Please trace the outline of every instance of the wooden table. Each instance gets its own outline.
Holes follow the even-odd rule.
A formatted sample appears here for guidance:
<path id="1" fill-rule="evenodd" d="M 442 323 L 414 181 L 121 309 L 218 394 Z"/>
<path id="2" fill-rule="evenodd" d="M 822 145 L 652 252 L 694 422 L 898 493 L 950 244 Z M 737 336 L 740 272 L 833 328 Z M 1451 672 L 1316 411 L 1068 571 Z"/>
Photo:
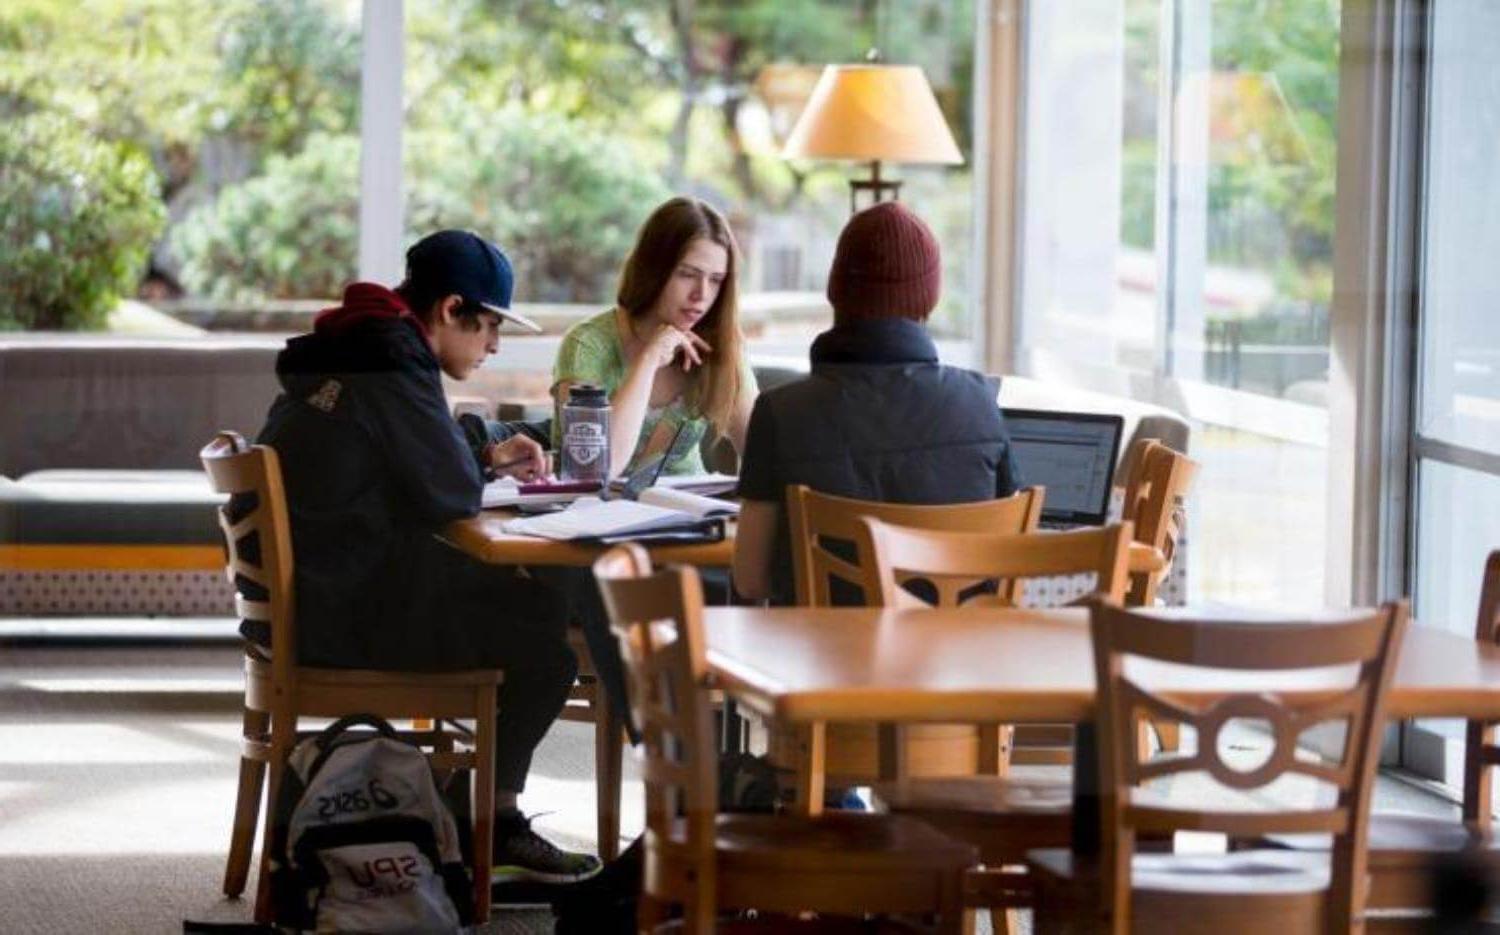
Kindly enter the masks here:
<path id="1" fill-rule="evenodd" d="M 983 608 L 901 611 L 866 608 L 706 608 L 705 625 L 708 661 L 718 687 L 770 718 L 803 725 L 814 774 L 803 778 L 798 800 L 814 815 L 821 809 L 823 726 L 826 721 L 907 722 L 1085 722 L 1092 718 L 1095 687 L 1086 609 L 1035 610 Z M 1500 719 L 1500 646 L 1416 625 L 1409 627 L 1387 709 L 1391 719 L 1440 716 Z M 1206 700 L 1263 685 L 1276 674 L 1253 673 L 1243 676 L 1143 666 L 1132 674 L 1145 685 L 1185 700 Z M 1297 679 L 1312 693 L 1349 684 L 1334 673 L 1297 673 Z"/>
<path id="2" fill-rule="evenodd" d="M 599 546 L 556 541 L 508 533 L 503 530 L 502 525 L 519 514 L 507 509 L 484 510 L 476 517 L 455 521 L 443 529 L 441 538 L 468 554 L 486 563 L 533 565 L 588 566 L 606 550 Z M 660 564 L 676 563 L 704 567 L 727 567 L 732 563 L 733 545 L 733 524 L 729 523 L 724 540 L 712 543 L 647 546 L 654 561 Z"/>
<path id="3" fill-rule="evenodd" d="M 453 522 L 442 531 L 441 538 L 470 555 L 486 563 L 588 566 L 605 550 L 597 546 L 561 542 L 507 533 L 502 528 L 504 523 L 519 514 L 510 509 L 489 509 L 474 517 Z M 731 521 L 722 542 L 685 545 L 657 545 L 648 547 L 653 559 L 658 564 L 682 564 L 703 567 L 727 567 L 731 565 L 734 543 L 734 525 Z M 1131 572 L 1154 570 L 1164 561 L 1155 549 L 1140 543 L 1131 543 L 1128 565 Z"/>

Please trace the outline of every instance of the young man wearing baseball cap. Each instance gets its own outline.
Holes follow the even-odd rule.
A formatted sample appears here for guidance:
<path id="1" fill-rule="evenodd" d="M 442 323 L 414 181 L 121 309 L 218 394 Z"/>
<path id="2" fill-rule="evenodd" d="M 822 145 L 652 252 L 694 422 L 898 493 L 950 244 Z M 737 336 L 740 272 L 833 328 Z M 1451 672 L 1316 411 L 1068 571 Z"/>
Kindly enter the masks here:
<path id="1" fill-rule="evenodd" d="M 276 364 L 282 389 L 257 440 L 275 448 L 281 461 L 293 540 L 299 661 L 307 665 L 435 671 L 492 666 L 505 669 L 497 728 L 495 871 L 497 880 L 574 881 L 596 873 L 600 863 L 590 855 L 564 852 L 534 833 L 516 806 L 535 748 L 565 703 L 578 666 L 565 638 L 564 604 L 553 591 L 510 570 L 482 565 L 435 539 L 434 533 L 452 520 L 477 514 L 485 479 L 498 473 L 529 480 L 547 472 L 544 448 L 519 425 L 475 421 L 467 434 L 449 413 L 440 374 L 462 381 L 497 349 L 501 325 L 509 322 L 537 333 L 541 328 L 510 309 L 514 275 L 505 253 L 474 233 L 447 229 L 422 239 L 408 251 L 406 279 L 394 289 L 361 281 L 347 286 L 341 305 L 318 313 L 312 333 L 290 339 Z M 269 635 L 245 622 L 245 636 L 266 644 Z"/>

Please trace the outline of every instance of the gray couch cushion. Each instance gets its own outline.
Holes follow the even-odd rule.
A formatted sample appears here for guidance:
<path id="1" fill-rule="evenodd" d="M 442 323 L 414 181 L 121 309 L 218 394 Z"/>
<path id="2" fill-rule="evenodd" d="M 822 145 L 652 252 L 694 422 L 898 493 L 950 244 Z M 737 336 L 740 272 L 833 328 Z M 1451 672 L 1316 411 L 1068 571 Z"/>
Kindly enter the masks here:
<path id="1" fill-rule="evenodd" d="M 0 476 L 15 477 L 34 471 L 53 468 L 195 469 L 198 449 L 222 429 L 234 429 L 253 437 L 277 391 L 273 362 L 284 341 L 275 337 L 164 339 L 133 339 L 112 335 L 48 335 L 11 335 L 0 339 Z"/>
<path id="2" fill-rule="evenodd" d="M 214 508 L 224 499 L 212 491 L 201 471 L 92 471 L 58 470 L 34 472 L 17 480 L 0 478 L 0 543 L 17 545 L 219 545 L 222 541 Z"/>

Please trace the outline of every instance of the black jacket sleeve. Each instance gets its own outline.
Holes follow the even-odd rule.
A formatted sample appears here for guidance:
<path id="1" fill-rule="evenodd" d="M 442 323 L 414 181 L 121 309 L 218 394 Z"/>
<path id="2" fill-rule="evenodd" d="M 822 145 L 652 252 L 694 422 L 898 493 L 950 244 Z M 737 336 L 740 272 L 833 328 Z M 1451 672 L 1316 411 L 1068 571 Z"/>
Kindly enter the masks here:
<path id="1" fill-rule="evenodd" d="M 448 409 L 436 369 L 403 368 L 379 374 L 377 378 L 366 381 L 362 401 L 376 438 L 383 444 L 386 462 L 408 511 L 420 523 L 436 528 L 452 520 L 474 515 L 479 509 L 483 481 L 475 455 Z"/>

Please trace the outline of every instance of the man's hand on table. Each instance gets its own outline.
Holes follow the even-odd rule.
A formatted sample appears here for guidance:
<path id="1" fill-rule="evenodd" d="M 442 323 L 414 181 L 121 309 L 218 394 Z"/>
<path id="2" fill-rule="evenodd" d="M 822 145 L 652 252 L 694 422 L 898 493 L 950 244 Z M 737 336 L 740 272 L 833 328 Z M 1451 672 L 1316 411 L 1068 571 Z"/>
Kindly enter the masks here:
<path id="1" fill-rule="evenodd" d="M 519 433 L 504 441 L 491 445 L 488 450 L 488 464 L 498 477 L 508 476 L 524 482 L 534 481 L 549 476 L 549 455 L 537 441 Z"/>

